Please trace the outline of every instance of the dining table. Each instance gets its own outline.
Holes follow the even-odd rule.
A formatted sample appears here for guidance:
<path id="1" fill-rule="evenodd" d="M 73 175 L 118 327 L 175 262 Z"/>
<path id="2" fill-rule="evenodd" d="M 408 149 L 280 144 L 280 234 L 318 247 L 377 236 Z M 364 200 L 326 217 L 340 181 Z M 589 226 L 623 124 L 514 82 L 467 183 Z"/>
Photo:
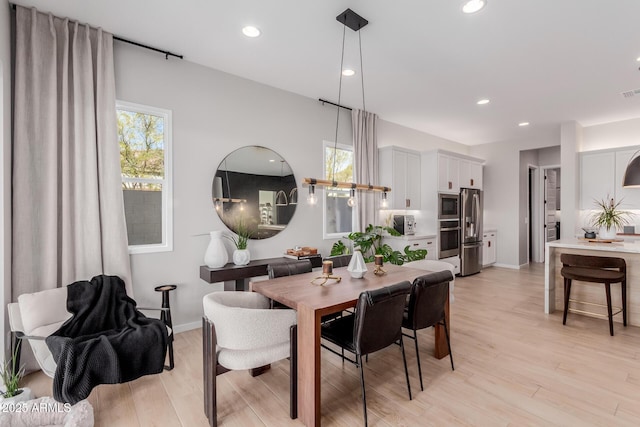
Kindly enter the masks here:
<path id="1" fill-rule="evenodd" d="M 360 293 L 407 281 L 412 282 L 415 278 L 430 273 L 426 270 L 386 264 L 382 267 L 385 273 L 380 275 L 373 274 L 374 264 L 367 264 L 368 272 L 361 278 L 352 278 L 346 267 L 333 269 L 333 275 L 341 280 L 331 279 L 319 286 L 323 280 L 314 280 L 323 274 L 319 272 L 313 272 L 260 281 L 250 281 L 250 289 L 297 311 L 297 321 L 298 417 L 307 426 L 321 426 L 321 318 L 326 315 L 340 312 L 355 307 Z M 445 332 L 443 326 L 436 326 L 434 335 L 435 339 L 435 347 L 434 356 L 439 359 L 449 356 Z M 445 309 L 446 321 L 451 331 L 449 316 L 449 298 L 447 297 Z"/>

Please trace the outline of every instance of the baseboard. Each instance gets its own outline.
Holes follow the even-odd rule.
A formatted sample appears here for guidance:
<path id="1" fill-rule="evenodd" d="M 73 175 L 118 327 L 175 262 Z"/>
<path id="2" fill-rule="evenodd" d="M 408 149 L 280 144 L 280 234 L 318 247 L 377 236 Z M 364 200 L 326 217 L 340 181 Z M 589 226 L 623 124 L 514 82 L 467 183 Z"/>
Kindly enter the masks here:
<path id="1" fill-rule="evenodd" d="M 199 321 L 198 322 L 194 322 L 180 325 L 174 325 L 173 331 L 174 329 L 175 333 L 178 333 L 185 332 L 191 330 L 197 329 L 201 327 L 203 322 Z"/>
<path id="2" fill-rule="evenodd" d="M 508 264 L 496 263 L 492 266 L 504 268 L 513 269 L 517 270 L 521 268 L 521 266 Z"/>

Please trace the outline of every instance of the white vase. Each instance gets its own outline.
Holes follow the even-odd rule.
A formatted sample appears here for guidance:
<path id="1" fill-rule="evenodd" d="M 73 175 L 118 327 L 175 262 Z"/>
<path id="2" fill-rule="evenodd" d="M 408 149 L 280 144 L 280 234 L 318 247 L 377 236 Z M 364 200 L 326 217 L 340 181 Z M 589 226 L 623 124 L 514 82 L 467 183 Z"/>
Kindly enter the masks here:
<path id="1" fill-rule="evenodd" d="M 347 268 L 352 278 L 362 278 L 368 270 L 362 254 L 359 250 L 355 250 L 353 254 Z"/>
<path id="2" fill-rule="evenodd" d="M 222 237 L 222 231 L 211 231 L 210 233 L 211 239 L 209 244 L 205 253 L 204 260 L 205 264 L 210 268 L 219 268 L 224 266 L 228 261 L 228 254 L 223 242 Z"/>
<path id="3" fill-rule="evenodd" d="M 250 262 L 250 253 L 248 249 L 236 249 L 233 253 L 233 260 L 234 264 L 239 266 L 246 265 Z"/>
<path id="4" fill-rule="evenodd" d="M 600 227 L 598 235 L 600 239 L 615 239 L 616 237 L 617 230 L 615 227 L 607 228 L 605 226 L 601 226 L 603 227 Z"/>

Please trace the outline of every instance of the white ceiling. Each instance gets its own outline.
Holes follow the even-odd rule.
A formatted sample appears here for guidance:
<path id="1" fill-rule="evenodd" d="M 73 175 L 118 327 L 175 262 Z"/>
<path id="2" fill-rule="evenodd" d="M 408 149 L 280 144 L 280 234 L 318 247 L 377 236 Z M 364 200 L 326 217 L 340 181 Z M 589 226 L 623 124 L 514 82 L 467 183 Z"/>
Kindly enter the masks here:
<path id="1" fill-rule="evenodd" d="M 337 101 L 342 27 L 334 18 L 348 7 L 369 20 L 369 25 L 361 30 L 367 110 L 376 112 L 382 119 L 469 145 L 519 138 L 573 119 L 585 126 L 640 117 L 640 96 L 624 99 L 620 92 L 640 88 L 640 64 L 635 59 L 640 56 L 640 0 L 489 0 L 486 8 L 473 16 L 461 13 L 462 0 L 352 0 L 348 1 L 328 0 L 247 0 L 243 1 L 171 0 L 14 0 L 18 3 L 99 26 L 116 35 L 179 53 L 187 60 L 313 98 Z M 343 81 L 342 104 L 361 108 L 360 74 Z M 345 65 L 358 70 L 357 34 L 347 29 Z M 255 40 L 244 37 L 240 29 L 249 23 L 261 28 L 263 35 Z M 477 106 L 477 99 L 490 98 L 490 105 Z M 519 128 L 518 122 L 529 121 L 529 128 Z"/>

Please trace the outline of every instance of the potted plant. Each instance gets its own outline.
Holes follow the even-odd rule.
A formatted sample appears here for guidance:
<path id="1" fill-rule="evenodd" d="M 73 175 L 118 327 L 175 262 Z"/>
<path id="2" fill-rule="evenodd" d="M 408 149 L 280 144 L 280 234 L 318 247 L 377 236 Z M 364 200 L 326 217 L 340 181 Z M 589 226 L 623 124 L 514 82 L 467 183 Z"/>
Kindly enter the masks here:
<path id="1" fill-rule="evenodd" d="M 627 211 L 622 211 L 619 207 L 622 201 L 615 202 L 614 198 L 610 198 L 608 197 L 599 201 L 597 199 L 594 204 L 600 209 L 591 215 L 591 222 L 593 226 L 599 228 L 599 232 L 598 234 L 600 239 L 614 239 L 618 229 L 622 228 L 622 226 L 628 223 L 632 213 Z"/>
<path id="2" fill-rule="evenodd" d="M 376 255 L 382 255 L 384 262 L 401 265 L 406 262 L 420 260 L 425 258 L 427 254 L 427 250 L 421 249 L 415 250 L 411 250 L 409 245 L 404 248 L 404 253 L 393 249 L 387 244 L 382 244 L 382 238 L 385 232 L 393 236 L 400 236 L 400 233 L 392 227 L 384 226 L 374 226 L 370 223 L 366 228 L 364 232 L 354 232 L 349 234 L 348 237 L 353 243 L 353 247 L 360 250 L 366 262 L 373 262 Z M 332 248 L 331 255 L 339 255 L 338 251 L 344 251 L 348 248 L 339 240 Z"/>
<path id="3" fill-rule="evenodd" d="M 233 254 L 233 262 L 237 265 L 247 265 L 250 261 L 250 253 L 248 249 L 248 241 L 251 236 L 251 231 L 241 218 L 236 224 L 234 228 L 237 235 L 226 236 L 234 243 L 236 249 Z"/>
<path id="4" fill-rule="evenodd" d="M 25 371 L 24 366 L 17 368 L 18 360 L 18 348 L 17 345 L 10 359 L 0 365 L 0 377 L 3 383 L 3 390 L 0 390 L 0 399 L 5 405 L 9 402 L 17 402 L 26 401 L 32 399 L 32 391 L 28 388 L 20 388 L 19 383 L 24 375 Z"/>

